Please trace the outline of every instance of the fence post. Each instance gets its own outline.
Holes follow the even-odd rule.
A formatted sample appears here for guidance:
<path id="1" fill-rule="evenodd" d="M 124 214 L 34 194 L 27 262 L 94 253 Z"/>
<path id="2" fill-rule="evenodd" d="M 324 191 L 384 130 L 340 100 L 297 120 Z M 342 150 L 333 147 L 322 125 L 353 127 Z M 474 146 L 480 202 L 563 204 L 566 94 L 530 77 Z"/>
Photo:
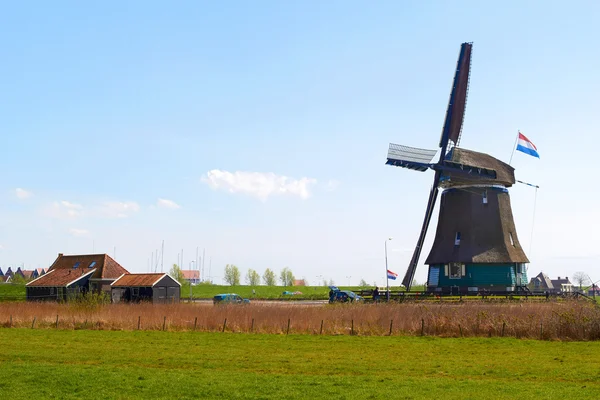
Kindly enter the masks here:
<path id="1" fill-rule="evenodd" d="M 193 330 L 195 331 L 197 326 L 197 318 L 196 316 L 194 322 L 194 326 Z"/>
<path id="2" fill-rule="evenodd" d="M 505 331 L 506 323 L 504 320 L 502 328 L 501 337 L 505 337 L 504 336 Z"/>
<path id="3" fill-rule="evenodd" d="M 463 337 L 463 334 L 462 327 L 460 324 L 458 325 L 459 327 L 460 336 Z"/>
<path id="4" fill-rule="evenodd" d="M 34 329 L 35 324 L 36 320 L 36 317 L 34 317 L 32 323 L 32 327 L 30 328 Z"/>
<path id="5" fill-rule="evenodd" d="M 222 332 L 225 332 L 227 319 L 226 317 L 224 320 L 223 329 L 222 327 Z"/>
<path id="6" fill-rule="evenodd" d="M 138 316 L 138 320 L 137 329 L 140 330 L 141 324 L 141 316 Z"/>
<path id="7" fill-rule="evenodd" d="M 424 320 L 422 317 L 421 330 L 421 336 L 424 336 Z"/>
<path id="8" fill-rule="evenodd" d="M 352 318 L 351 323 L 351 335 L 354 335 L 354 323 Z"/>
<path id="9" fill-rule="evenodd" d="M 393 326 L 393 318 L 390 322 L 389 336 L 393 335 L 392 334 Z"/>
<path id="10" fill-rule="evenodd" d="M 291 321 L 289 317 L 288 320 L 286 335 L 289 334 L 290 324 Z"/>
<path id="11" fill-rule="evenodd" d="M 59 323 L 59 315 L 57 315 L 56 318 L 56 329 L 58 329 Z"/>
<path id="12" fill-rule="evenodd" d="M 165 331 L 166 325 L 166 316 L 164 316 L 163 323 L 163 329 L 161 330 Z"/>
<path id="13" fill-rule="evenodd" d="M 254 318 L 252 318 L 250 332 L 253 332 L 254 324 Z"/>
<path id="14" fill-rule="evenodd" d="M 323 321 L 324 323 L 323 319 L 321 322 L 320 329 L 320 334 L 322 334 L 323 330 Z"/>
<path id="15" fill-rule="evenodd" d="M 543 339 L 543 321 L 541 321 L 540 324 L 540 339 Z"/>
<path id="16" fill-rule="evenodd" d="M 12 313 L 10 316 L 9 327 L 12 327 Z"/>

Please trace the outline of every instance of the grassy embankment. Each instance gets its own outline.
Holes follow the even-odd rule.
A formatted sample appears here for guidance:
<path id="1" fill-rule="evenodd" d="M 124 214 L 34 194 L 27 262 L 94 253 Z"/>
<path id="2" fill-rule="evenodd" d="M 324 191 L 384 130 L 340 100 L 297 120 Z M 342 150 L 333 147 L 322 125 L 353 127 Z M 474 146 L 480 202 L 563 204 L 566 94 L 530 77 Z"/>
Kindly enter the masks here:
<path id="1" fill-rule="evenodd" d="M 0 347 L 0 376 L 7 377 L 0 384 L 3 397 L 13 399 L 52 398 L 72 399 L 89 398 L 120 399 L 124 398 L 289 399 L 386 399 L 395 398 L 418 399 L 474 399 L 483 397 L 497 399 L 559 399 L 571 397 L 574 393 L 583 398 L 600 398 L 600 342 L 558 342 L 478 338 L 447 339 L 412 337 L 391 337 L 246 335 L 190 332 L 115 331 L 0 329 L 0 341 L 8 345 Z"/>
<path id="2" fill-rule="evenodd" d="M 307 299 L 324 300 L 328 298 L 329 288 L 322 286 L 288 287 L 276 286 L 248 286 L 244 285 L 236 286 L 214 285 L 203 285 L 192 286 L 192 294 L 194 298 L 211 299 L 215 294 L 228 293 L 236 293 L 243 297 L 251 299 Z M 0 284 L 0 301 L 17 301 L 25 299 L 25 286 L 22 284 Z M 181 297 L 185 299 L 189 298 L 189 284 L 182 287 Z M 302 295 L 283 295 L 283 291 L 301 291 Z M 364 288 L 340 286 L 340 288 L 358 291 Z M 392 287 L 391 290 L 402 290 L 398 287 Z"/>
<path id="3" fill-rule="evenodd" d="M 26 296 L 25 284 L 6 284 L 2 283 L 4 284 L 0 284 L 0 302 L 5 301 L 24 301 Z"/>

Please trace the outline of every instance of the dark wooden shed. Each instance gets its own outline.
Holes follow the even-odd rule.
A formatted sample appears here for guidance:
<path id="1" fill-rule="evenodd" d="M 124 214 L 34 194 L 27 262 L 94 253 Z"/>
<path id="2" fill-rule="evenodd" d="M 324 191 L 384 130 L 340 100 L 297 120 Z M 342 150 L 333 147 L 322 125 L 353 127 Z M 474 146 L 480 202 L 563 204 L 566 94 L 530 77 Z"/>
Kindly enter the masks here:
<path id="1" fill-rule="evenodd" d="M 30 282 L 26 286 L 26 297 L 28 301 L 44 301 L 42 300 L 67 301 L 71 297 L 75 297 L 89 292 L 89 283 L 90 279 L 96 271 L 96 269 L 55 269 Z"/>
<path id="2" fill-rule="evenodd" d="M 176 303 L 180 301 L 181 286 L 179 282 L 166 273 L 142 273 L 138 274 L 124 274 L 111 285 L 111 294 L 113 303 L 126 302 L 139 302 L 144 301 L 156 303 Z"/>

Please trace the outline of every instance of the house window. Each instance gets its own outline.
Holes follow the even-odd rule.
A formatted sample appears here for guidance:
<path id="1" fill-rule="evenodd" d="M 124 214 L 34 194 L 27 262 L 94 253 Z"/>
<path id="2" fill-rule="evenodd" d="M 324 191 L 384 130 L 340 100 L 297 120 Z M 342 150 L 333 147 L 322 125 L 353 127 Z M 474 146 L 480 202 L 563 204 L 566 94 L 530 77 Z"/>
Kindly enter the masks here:
<path id="1" fill-rule="evenodd" d="M 133 289 L 132 287 L 132 296 L 137 297 L 139 296 L 139 289 L 138 287 L 134 287 Z"/>
<path id="2" fill-rule="evenodd" d="M 449 266 L 449 278 L 452 279 L 459 279 L 462 277 L 463 271 L 463 264 L 459 263 L 450 263 Z"/>
<path id="3" fill-rule="evenodd" d="M 483 195 L 483 196 L 482 200 L 483 204 L 487 204 L 488 202 L 487 194 L 487 190 L 484 190 Z"/>
<path id="4" fill-rule="evenodd" d="M 461 237 L 461 233 L 460 232 L 456 232 L 455 237 L 455 246 L 459 246 L 460 244 Z"/>
<path id="5" fill-rule="evenodd" d="M 509 236 L 511 245 L 514 246 L 515 246 L 514 240 L 513 237 L 512 232 L 509 232 Z"/>
<path id="6" fill-rule="evenodd" d="M 81 262 L 76 262 L 73 267 L 75 269 L 77 269 L 79 267 L 80 263 Z"/>
<path id="7" fill-rule="evenodd" d="M 92 261 L 94 262 L 91 262 L 89 266 L 88 267 L 88 268 L 92 268 L 96 265 L 96 261 Z"/>
<path id="8" fill-rule="evenodd" d="M 50 295 L 54 295 L 54 287 L 50 287 Z"/>

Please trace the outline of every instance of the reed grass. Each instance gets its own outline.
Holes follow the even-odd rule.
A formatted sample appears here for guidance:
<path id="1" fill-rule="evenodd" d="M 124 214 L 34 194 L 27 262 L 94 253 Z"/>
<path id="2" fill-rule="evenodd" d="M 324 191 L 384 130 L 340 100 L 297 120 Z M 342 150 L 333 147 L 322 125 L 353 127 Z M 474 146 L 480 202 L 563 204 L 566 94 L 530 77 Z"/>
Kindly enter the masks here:
<path id="1" fill-rule="evenodd" d="M 381 336 L 390 334 L 390 325 L 393 320 L 391 335 L 420 335 L 444 337 L 509 337 L 552 340 L 600 340 L 600 307 L 580 300 L 565 302 L 502 304 L 487 303 L 381 304 L 345 304 L 333 305 L 271 304 L 228 305 L 196 304 L 118 304 L 100 305 L 14 302 L 0 304 L 0 327 L 22 327 L 31 328 L 35 317 L 34 329 L 82 329 L 105 330 L 138 330 L 152 330 L 186 331 L 287 334 L 288 318 L 290 322 L 289 333 L 302 334 L 349 335 L 353 326 L 353 334 L 365 336 Z"/>

